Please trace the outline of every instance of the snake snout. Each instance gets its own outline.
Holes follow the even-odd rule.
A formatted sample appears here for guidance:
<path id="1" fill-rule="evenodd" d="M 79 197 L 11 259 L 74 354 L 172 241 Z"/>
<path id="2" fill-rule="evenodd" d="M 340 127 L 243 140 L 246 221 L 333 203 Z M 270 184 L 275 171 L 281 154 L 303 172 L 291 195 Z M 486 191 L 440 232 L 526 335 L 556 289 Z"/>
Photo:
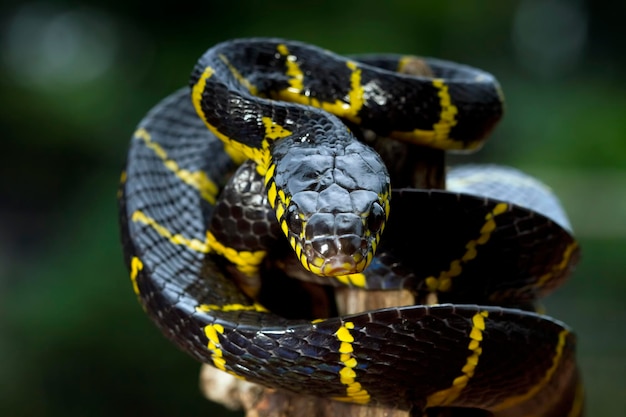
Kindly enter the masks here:
<path id="1" fill-rule="evenodd" d="M 333 214 L 329 213 L 316 213 L 309 221 L 306 226 L 305 237 L 305 254 L 309 265 L 313 265 L 316 273 L 326 276 L 331 276 L 356 273 L 364 269 L 368 251 L 372 250 L 371 245 L 364 235 L 365 229 L 362 219 L 358 216 L 350 213 Z"/>
<path id="2" fill-rule="evenodd" d="M 321 269 L 323 275 L 328 276 L 347 275 L 345 274 L 357 273 L 357 264 L 352 257 L 346 256 L 337 256 L 327 260 L 324 264 Z"/>
<path id="3" fill-rule="evenodd" d="M 353 235 L 339 237 L 323 238 L 317 239 L 311 242 L 307 254 L 310 262 L 315 265 L 319 266 L 318 274 L 326 276 L 332 276 L 356 273 L 362 271 L 365 257 L 363 252 L 367 250 L 367 245 L 365 241 L 358 236 Z"/>

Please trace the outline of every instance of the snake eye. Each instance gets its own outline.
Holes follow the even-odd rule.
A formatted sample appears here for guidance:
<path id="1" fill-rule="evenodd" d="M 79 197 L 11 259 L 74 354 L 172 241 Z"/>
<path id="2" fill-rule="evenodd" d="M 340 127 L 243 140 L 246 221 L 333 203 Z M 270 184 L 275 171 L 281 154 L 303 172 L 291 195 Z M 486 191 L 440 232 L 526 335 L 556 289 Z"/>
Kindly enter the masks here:
<path id="1" fill-rule="evenodd" d="M 292 204 L 288 208 L 286 216 L 286 220 L 289 230 L 293 233 L 299 236 L 302 232 L 303 228 L 303 223 L 299 215 L 298 210 L 296 206 Z"/>
<path id="2" fill-rule="evenodd" d="M 385 214 L 384 210 L 380 204 L 375 201 L 370 208 L 370 212 L 367 219 L 367 227 L 371 233 L 377 233 L 380 229 L 385 219 Z"/>

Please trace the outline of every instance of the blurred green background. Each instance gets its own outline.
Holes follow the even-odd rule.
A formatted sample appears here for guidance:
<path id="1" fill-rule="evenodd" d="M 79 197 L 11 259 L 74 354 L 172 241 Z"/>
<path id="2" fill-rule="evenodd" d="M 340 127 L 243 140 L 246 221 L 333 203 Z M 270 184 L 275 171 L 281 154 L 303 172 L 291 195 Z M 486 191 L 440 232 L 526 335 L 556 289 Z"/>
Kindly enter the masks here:
<path id="1" fill-rule="evenodd" d="M 561 197 L 583 248 L 583 260 L 570 282 L 546 301 L 549 312 L 574 327 L 579 335 L 579 359 L 587 385 L 589 416 L 623 416 L 626 409 L 626 114 L 623 52 L 625 3 L 557 0 L 479 1 L 318 1 L 310 3 L 289 1 L 191 2 L 179 1 L 161 6 L 151 2 L 60 1 L 6 2 L 0 5 L 0 144 L 0 376 L 0 416 L 209 416 L 232 415 L 203 399 L 197 388 L 199 365 L 164 339 L 144 314 L 135 299 L 122 259 L 118 235 L 115 191 L 130 135 L 145 112 L 163 96 L 184 84 L 196 59 L 212 44 L 237 36 L 279 36 L 307 41 L 341 53 L 374 52 L 401 52 L 434 56 L 478 66 L 498 75 L 507 97 L 507 114 L 488 144 L 478 154 L 450 159 L 455 162 L 483 161 L 513 165 L 541 178 Z"/>

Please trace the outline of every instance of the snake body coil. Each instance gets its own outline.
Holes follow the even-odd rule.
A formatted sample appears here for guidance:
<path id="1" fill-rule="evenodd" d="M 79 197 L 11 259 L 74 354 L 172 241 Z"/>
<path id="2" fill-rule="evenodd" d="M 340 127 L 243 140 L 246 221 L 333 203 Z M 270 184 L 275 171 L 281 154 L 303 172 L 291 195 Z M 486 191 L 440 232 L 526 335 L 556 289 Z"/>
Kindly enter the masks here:
<path id="1" fill-rule="evenodd" d="M 477 147 L 502 115 L 502 98 L 493 76 L 472 68 L 437 60 L 425 60 L 435 77 L 414 77 L 397 73 L 408 59 L 400 56 L 369 56 L 347 59 L 306 44 L 274 39 L 245 39 L 218 44 L 201 57 L 192 74 L 190 87 L 179 90 L 158 104 L 140 123 L 131 143 L 119 196 L 124 251 L 135 293 L 163 333 L 194 357 L 241 378 L 268 386 L 363 404 L 377 404 L 417 410 L 439 407 L 480 408 L 499 415 L 580 416 L 582 397 L 575 360 L 575 337 L 567 326 L 553 318 L 523 310 L 566 278 L 578 258 L 578 248 L 560 208 L 549 192 L 521 173 L 494 167 L 451 171 L 447 191 L 395 189 L 381 157 L 352 134 L 362 127 L 379 135 L 443 149 L 465 150 Z M 271 267 L 287 275 L 321 283 L 379 289 L 409 288 L 421 299 L 434 294 L 441 304 L 398 307 L 335 318 L 288 319 L 271 312 L 250 297 L 257 288 L 240 289 L 265 277 Z M 506 201 L 506 194 L 487 195 L 491 189 L 505 189 L 525 197 L 514 202 Z M 278 249 L 291 246 L 290 255 Z"/>

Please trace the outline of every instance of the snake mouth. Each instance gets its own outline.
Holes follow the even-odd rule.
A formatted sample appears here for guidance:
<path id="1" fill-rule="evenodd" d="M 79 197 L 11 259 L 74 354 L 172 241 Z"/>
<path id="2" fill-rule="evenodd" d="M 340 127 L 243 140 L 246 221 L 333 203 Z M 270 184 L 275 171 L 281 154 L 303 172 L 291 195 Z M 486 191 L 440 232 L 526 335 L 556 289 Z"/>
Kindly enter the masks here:
<path id="1" fill-rule="evenodd" d="M 293 203 L 286 211 L 284 229 L 289 236 L 291 245 L 304 268 L 313 273 L 320 276 L 334 276 L 354 274 L 362 272 L 373 257 L 385 213 L 378 203 L 372 209 L 374 218 L 362 208 L 353 208 L 353 212 L 316 212 L 306 215 L 301 214 L 297 205 Z"/>
<path id="2" fill-rule="evenodd" d="M 336 256 L 329 258 L 316 258 L 311 262 L 305 262 L 304 265 L 309 271 L 321 276 L 334 277 L 336 276 L 352 274 L 360 272 L 365 268 L 365 258 L 360 255 L 356 256 L 348 256 L 346 255 Z"/>
<path id="3" fill-rule="evenodd" d="M 301 261 L 305 268 L 318 275 L 325 276 L 334 276 L 351 274 L 361 272 L 365 269 L 367 262 L 367 258 L 366 254 L 369 246 L 366 240 L 355 236 L 343 236 L 343 237 L 331 239 L 326 238 L 313 240 L 304 244 L 304 249 L 302 254 Z"/>
<path id="4" fill-rule="evenodd" d="M 349 256 L 336 256 L 329 259 L 326 259 L 324 263 L 321 268 L 321 274 L 325 276 L 332 276 L 350 274 L 357 272 L 357 263 L 353 257 Z"/>

